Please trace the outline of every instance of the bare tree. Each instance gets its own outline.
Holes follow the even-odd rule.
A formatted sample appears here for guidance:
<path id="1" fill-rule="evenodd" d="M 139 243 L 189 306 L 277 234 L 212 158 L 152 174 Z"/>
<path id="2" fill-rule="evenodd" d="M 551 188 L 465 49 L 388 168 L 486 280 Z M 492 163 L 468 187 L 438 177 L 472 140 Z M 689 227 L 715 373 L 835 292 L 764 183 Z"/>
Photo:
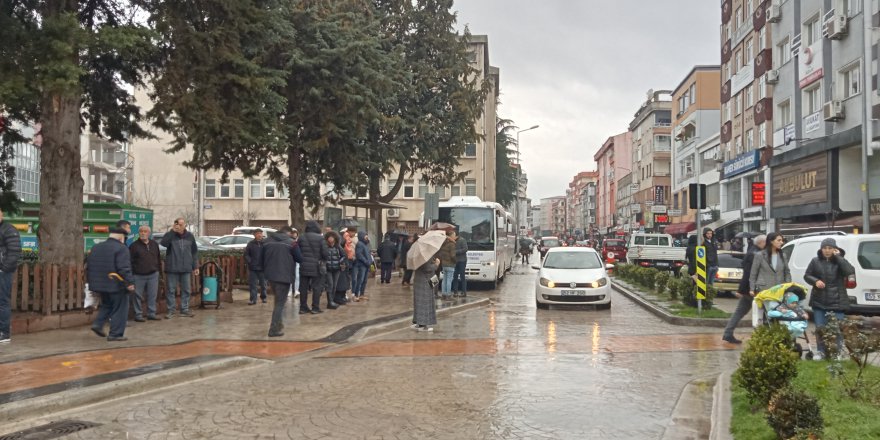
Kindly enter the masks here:
<path id="1" fill-rule="evenodd" d="M 261 214 L 259 210 L 247 210 L 242 209 L 233 211 L 233 219 L 241 221 L 246 225 L 250 225 L 251 223 L 259 218 Z"/>
<path id="2" fill-rule="evenodd" d="M 145 208 L 152 209 L 157 203 L 159 196 L 160 177 L 155 175 L 148 175 L 146 176 L 142 176 L 141 183 L 134 192 L 133 204 Z"/>

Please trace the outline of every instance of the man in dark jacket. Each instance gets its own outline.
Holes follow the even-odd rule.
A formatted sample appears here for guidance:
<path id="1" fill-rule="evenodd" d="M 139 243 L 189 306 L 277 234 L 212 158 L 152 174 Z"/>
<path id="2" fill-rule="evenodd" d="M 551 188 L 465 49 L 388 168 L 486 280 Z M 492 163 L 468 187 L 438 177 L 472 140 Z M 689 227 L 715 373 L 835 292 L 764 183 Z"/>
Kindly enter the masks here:
<path id="1" fill-rule="evenodd" d="M 11 294 L 13 277 L 17 269 L 19 261 L 21 257 L 21 243 L 19 233 L 14 226 L 4 220 L 2 211 L 0 211 L 0 343 L 7 343 L 11 342 Z"/>
<path id="2" fill-rule="evenodd" d="M 249 269 L 249 288 L 250 294 L 249 305 L 256 304 L 258 294 L 263 303 L 267 302 L 266 285 L 266 278 L 264 273 L 262 256 L 263 248 L 263 232 L 260 228 L 253 231 L 254 239 L 247 244 L 244 253 L 244 257 Z"/>
<path id="3" fill-rule="evenodd" d="M 411 285 L 411 281 L 413 270 L 416 268 L 411 268 L 407 266 L 406 259 L 408 253 L 411 248 L 413 243 L 417 240 L 419 234 L 415 234 L 415 235 L 408 237 L 403 244 L 400 256 L 400 267 L 403 268 L 404 272 L 402 284 L 407 286 Z"/>
<path id="4" fill-rule="evenodd" d="M 262 247 L 262 266 L 265 277 L 269 280 L 275 298 L 273 312 L 268 335 L 270 337 L 276 337 L 283 336 L 283 312 L 290 288 L 295 279 L 295 265 L 302 262 L 302 256 L 297 245 L 290 236 L 293 230 L 290 226 L 284 226 L 277 232 L 271 232 Z"/>
<path id="5" fill-rule="evenodd" d="M 827 325 L 829 314 L 833 314 L 840 323 L 844 320 L 844 313 L 849 307 L 849 298 L 846 291 L 846 279 L 855 273 L 854 267 L 844 258 L 845 252 L 837 247 L 835 239 L 830 237 L 822 240 L 820 249 L 809 264 L 804 275 L 804 280 L 813 287 L 809 303 L 813 310 L 814 322 L 816 328 L 817 354 L 814 359 L 822 360 L 825 356 L 825 342 L 821 334 L 822 329 Z M 842 344 L 842 335 L 838 336 L 837 345 L 839 354 Z"/>
<path id="6" fill-rule="evenodd" d="M 389 235 L 386 235 L 384 241 L 379 246 L 377 250 L 381 265 L 381 272 L 380 283 L 390 283 L 393 266 L 398 254 L 397 245 L 394 241 L 392 241 Z"/>
<path id="7" fill-rule="evenodd" d="M 134 280 L 131 265 L 131 258 L 128 248 L 124 245 L 126 234 L 124 229 L 114 227 L 111 231 L 109 239 L 93 247 L 87 259 L 87 280 L 90 290 L 99 293 L 101 297 L 101 305 L 95 320 L 90 328 L 99 337 L 107 337 L 107 341 L 127 341 L 124 335 L 129 307 L 129 297 L 128 292 L 135 291 Z M 110 331 L 108 336 L 103 330 L 104 325 L 110 320 Z"/>
<path id="8" fill-rule="evenodd" d="M 704 228 L 703 233 L 703 245 L 706 251 L 707 281 L 707 285 L 713 285 L 716 273 L 718 272 L 718 264 L 717 247 L 713 238 L 714 236 L 714 231 L 710 228 Z"/>
<path id="9" fill-rule="evenodd" d="M 192 233 L 186 230 L 186 222 L 184 218 L 177 218 L 171 230 L 162 237 L 161 243 L 166 249 L 165 269 L 167 281 L 166 301 L 167 309 L 166 320 L 174 317 L 176 306 L 175 294 L 179 285 L 181 293 L 180 315 L 186 317 L 193 317 L 194 315 L 189 308 L 191 285 L 191 274 L 198 276 L 198 248 L 197 243 Z"/>
<path id="10" fill-rule="evenodd" d="M 467 287 L 466 272 L 468 247 L 466 239 L 458 235 L 457 231 L 452 231 L 453 233 L 452 237 L 455 239 L 456 251 L 456 263 L 453 278 L 453 286 L 454 296 L 461 297 L 467 297 Z"/>
<path id="11" fill-rule="evenodd" d="M 722 340 L 729 343 L 738 344 L 742 342 L 734 336 L 734 330 L 742 319 L 751 309 L 753 298 L 750 294 L 750 277 L 752 264 L 756 254 L 760 252 L 764 249 L 766 242 L 766 235 L 760 235 L 754 238 L 753 245 L 745 255 L 742 264 L 743 275 L 741 279 L 735 296 L 739 299 L 736 309 L 730 318 L 724 330 Z"/>
<path id="12" fill-rule="evenodd" d="M 150 238 L 151 228 L 145 225 L 140 227 L 138 231 L 139 239 L 133 242 L 129 247 L 136 294 L 133 304 L 135 313 L 135 321 L 144 322 L 144 317 L 142 303 L 146 297 L 147 319 L 158 320 L 156 315 L 157 309 L 157 300 L 160 265 L 160 255 L 159 244 Z"/>
<path id="13" fill-rule="evenodd" d="M 303 234 L 298 239 L 299 248 L 302 254 L 302 260 L 299 271 L 300 281 L 300 314 L 310 313 L 315 314 L 321 313 L 320 304 L 323 288 L 323 281 L 324 275 L 321 271 L 321 266 L 326 267 L 326 262 L 329 258 L 327 245 L 321 233 L 320 227 L 316 221 L 308 221 Z M 312 295 L 312 309 L 308 308 L 308 299 L 310 291 Z"/>

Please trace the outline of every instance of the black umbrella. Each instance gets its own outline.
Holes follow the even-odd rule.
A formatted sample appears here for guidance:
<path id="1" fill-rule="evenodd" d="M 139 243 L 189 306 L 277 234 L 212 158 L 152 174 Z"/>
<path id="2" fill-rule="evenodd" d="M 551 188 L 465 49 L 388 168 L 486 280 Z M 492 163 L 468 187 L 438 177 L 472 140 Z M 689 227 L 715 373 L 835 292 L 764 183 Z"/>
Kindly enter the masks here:
<path id="1" fill-rule="evenodd" d="M 338 221 L 334 227 L 335 229 L 342 228 L 354 227 L 358 227 L 360 226 L 359 222 L 355 219 L 351 218 L 343 218 Z"/>
<path id="2" fill-rule="evenodd" d="M 735 235 L 735 238 L 752 238 L 752 237 L 751 233 L 743 231 L 744 232 L 740 232 Z"/>
<path id="3" fill-rule="evenodd" d="M 408 237 L 410 235 L 408 232 L 400 230 L 395 230 L 391 232 L 388 234 L 402 236 Z"/>

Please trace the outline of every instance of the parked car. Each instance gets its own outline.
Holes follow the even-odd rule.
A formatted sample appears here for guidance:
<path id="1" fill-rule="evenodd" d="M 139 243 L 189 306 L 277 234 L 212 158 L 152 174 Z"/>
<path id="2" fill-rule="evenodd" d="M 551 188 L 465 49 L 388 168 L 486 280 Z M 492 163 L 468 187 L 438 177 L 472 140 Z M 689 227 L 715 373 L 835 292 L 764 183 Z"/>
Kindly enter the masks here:
<path id="1" fill-rule="evenodd" d="M 850 313 L 868 316 L 875 316 L 880 315 L 880 234 L 860 234 L 856 235 L 831 232 L 827 233 L 805 236 L 796 239 L 784 245 L 782 251 L 787 258 L 793 281 L 798 283 L 807 284 L 804 279 L 806 269 L 813 257 L 817 256 L 821 242 L 825 238 L 834 238 L 838 247 L 844 250 L 846 260 L 852 264 L 855 270 L 855 275 L 850 277 L 846 282 L 846 286 L 850 301 Z M 808 307 L 808 300 L 803 304 Z"/>
<path id="2" fill-rule="evenodd" d="M 603 257 L 607 258 L 609 253 L 613 254 L 613 258 L 617 261 L 625 261 L 627 249 L 626 246 L 626 241 L 622 239 L 605 239 L 602 243 L 602 248 L 601 253 Z"/>
<path id="3" fill-rule="evenodd" d="M 540 265 L 531 266 L 539 271 L 535 287 L 536 301 L 536 308 L 541 309 L 548 309 L 550 305 L 594 305 L 600 309 L 610 309 L 611 281 L 607 274 L 605 264 L 596 250 L 586 247 L 555 247 L 548 250 Z"/>
<path id="4" fill-rule="evenodd" d="M 213 241 L 211 244 L 222 248 L 231 249 L 244 249 L 247 245 L 247 243 L 254 239 L 254 236 L 249 234 L 229 234 L 221 237 Z"/>
<path id="5" fill-rule="evenodd" d="M 539 251 L 542 259 L 544 258 L 548 250 L 552 248 L 562 246 L 562 242 L 556 237 L 550 236 L 540 238 Z"/>
<path id="6" fill-rule="evenodd" d="M 261 229 L 264 233 L 265 236 L 270 232 L 278 232 L 275 228 L 260 226 L 240 226 L 234 228 L 231 235 L 252 235 L 256 229 Z"/>
<path id="7" fill-rule="evenodd" d="M 738 288 L 743 275 L 743 269 L 742 265 L 745 257 L 745 253 L 732 251 L 718 251 L 718 270 L 715 277 L 714 286 L 720 293 L 725 292 L 732 295 Z"/>
<path id="8" fill-rule="evenodd" d="M 201 237 L 196 237 L 196 241 L 199 251 L 218 250 L 224 249 L 213 244 L 213 241 L 219 237 L 199 236 Z"/>
<path id="9" fill-rule="evenodd" d="M 672 236 L 668 234 L 652 233 L 634 233 L 630 238 L 630 242 L 627 249 L 626 259 L 629 264 L 634 264 L 643 267 L 653 267 L 659 270 L 669 270 L 677 273 L 680 268 L 686 264 L 685 258 L 686 252 L 686 248 L 676 247 L 673 246 L 673 240 Z"/>

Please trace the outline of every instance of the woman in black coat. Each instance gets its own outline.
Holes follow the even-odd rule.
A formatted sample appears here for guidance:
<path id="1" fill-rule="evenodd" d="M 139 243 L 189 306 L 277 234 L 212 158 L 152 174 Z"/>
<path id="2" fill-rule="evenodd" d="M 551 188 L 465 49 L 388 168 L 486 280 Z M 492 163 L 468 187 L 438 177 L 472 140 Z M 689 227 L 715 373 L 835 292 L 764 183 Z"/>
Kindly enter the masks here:
<path id="1" fill-rule="evenodd" d="M 806 269 L 804 277 L 805 281 L 813 287 L 810 300 L 810 305 L 813 310 L 816 333 L 818 356 L 813 359 L 822 359 L 825 355 L 825 345 L 820 333 L 827 323 L 829 314 L 833 313 L 839 322 L 844 320 L 844 312 L 848 309 L 849 300 L 846 290 L 846 278 L 855 273 L 853 266 L 844 258 L 845 252 L 836 246 L 836 241 L 832 238 L 826 238 L 821 243 L 821 247 Z M 842 336 L 839 336 L 837 341 L 838 353 L 842 345 Z"/>

